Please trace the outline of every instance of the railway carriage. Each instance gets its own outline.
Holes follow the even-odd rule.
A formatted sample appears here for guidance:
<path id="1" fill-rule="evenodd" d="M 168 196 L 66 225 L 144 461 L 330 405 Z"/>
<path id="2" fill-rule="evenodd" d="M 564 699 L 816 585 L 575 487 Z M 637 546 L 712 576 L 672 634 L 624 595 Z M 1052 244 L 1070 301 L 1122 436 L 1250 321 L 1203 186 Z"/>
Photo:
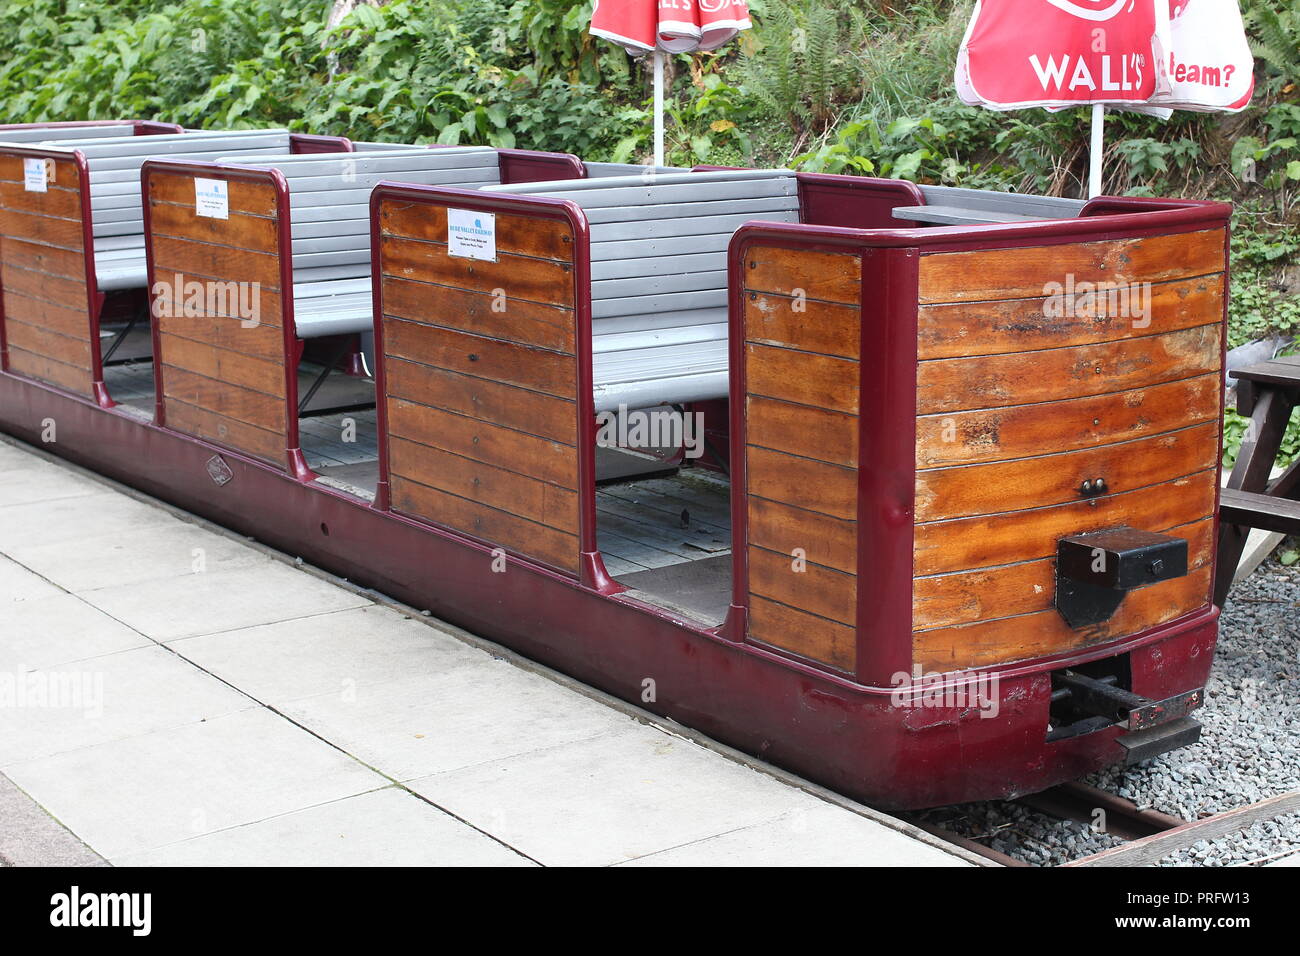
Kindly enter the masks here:
<path id="1" fill-rule="evenodd" d="M 1217 203 L 1112 198 L 1078 201 L 776 170 L 656 169 L 584 163 L 568 155 L 485 149 L 358 149 L 322 141 L 312 155 L 131 153 L 140 202 L 135 287 L 152 294 L 152 343 L 128 364 L 97 363 L 96 240 L 113 228 L 96 191 L 96 146 L 0 146 L 1 429 L 37 445 L 49 419 L 59 426 L 51 451 L 496 640 L 594 685 L 883 808 L 912 808 L 1032 792 L 1119 761 L 1136 761 L 1191 741 L 1215 642 L 1214 572 L 1229 208 Z M 24 158 L 52 157 L 57 171 L 43 192 L 24 188 Z M 678 425 L 668 437 L 608 439 L 658 415 Z M 257 321 L 210 291 L 256 290 Z"/>

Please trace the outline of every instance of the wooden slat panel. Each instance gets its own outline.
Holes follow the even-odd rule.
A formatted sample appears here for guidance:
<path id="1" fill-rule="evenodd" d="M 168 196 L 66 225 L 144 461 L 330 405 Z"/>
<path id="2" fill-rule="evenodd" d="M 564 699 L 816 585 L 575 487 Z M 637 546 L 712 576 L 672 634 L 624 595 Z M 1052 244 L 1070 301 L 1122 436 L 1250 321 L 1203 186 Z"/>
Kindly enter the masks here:
<path id="1" fill-rule="evenodd" d="M 795 296 L 800 289 L 807 298 L 856 306 L 860 305 L 861 285 L 861 258 L 856 255 L 757 246 L 751 248 L 746 257 L 745 270 L 745 291 L 765 292 L 783 296 Z"/>
<path id="2" fill-rule="evenodd" d="M 1204 567 L 1186 576 L 1130 592 L 1112 618 L 1089 628 L 1071 629 L 1055 609 L 1011 618 L 1004 618 L 957 627 L 920 631 L 914 635 L 914 661 L 926 670 L 943 672 L 1031 658 L 1064 651 L 1142 630 L 1177 618 L 1206 606 L 1210 601 L 1211 568 Z"/>
<path id="3" fill-rule="evenodd" d="M 576 451 L 574 447 L 467 417 L 398 399 L 388 399 L 389 430 L 391 434 L 482 462 L 572 489 L 577 487 Z"/>
<path id="4" fill-rule="evenodd" d="M 166 423 L 169 428 L 240 451 L 280 467 L 284 466 L 285 440 L 281 432 L 267 430 L 184 402 L 174 397 L 168 397 L 166 408 Z"/>
<path id="5" fill-rule="evenodd" d="M 857 514 L 858 470 L 751 446 L 747 450 L 746 470 L 749 494 L 848 520 L 854 520 Z"/>
<path id="6" fill-rule="evenodd" d="M 1215 489 L 1214 471 L 1209 471 L 1133 491 L 1048 507 L 920 525 L 915 528 L 914 574 L 924 575 L 999 565 L 1055 555 L 1057 541 L 1065 536 L 1127 524 L 1139 528 L 1162 528 L 1189 523 L 1213 513 Z"/>
<path id="7" fill-rule="evenodd" d="M 87 306 L 87 298 L 84 273 L 72 278 L 52 275 L 22 267 L 12 259 L 4 259 L 0 271 L 0 278 L 6 295 L 18 294 L 84 313 Z"/>
<path id="8" fill-rule="evenodd" d="M 232 385 L 227 382 L 204 377 L 188 370 L 171 365 L 171 355 L 164 350 L 162 376 L 165 398 L 178 400 L 226 418 L 283 434 L 286 426 L 285 402 L 282 395 L 272 395 Z"/>
<path id="9" fill-rule="evenodd" d="M 466 498 L 573 535 L 578 533 L 578 495 L 573 491 L 432 447 L 393 436 L 390 445 L 390 466 L 392 476 L 417 476 L 438 490 Z"/>
<path id="10" fill-rule="evenodd" d="M 1123 492 L 1169 480 L 1213 467 L 1218 455 L 1218 423 L 1211 422 L 1180 431 L 1061 454 L 917 472 L 915 510 L 917 523 L 1052 505 L 1080 499 L 1082 482 L 1103 478 L 1112 492 Z"/>
<path id="11" fill-rule="evenodd" d="M 0 206 L 6 209 L 34 213 L 60 218 L 80 220 L 80 190 L 50 186 L 45 193 L 27 191 L 23 183 L 17 182 L 0 181 Z"/>
<path id="12" fill-rule="evenodd" d="M 465 374 L 532 389 L 561 397 L 573 396 L 577 365 L 573 356 L 431 326 L 392 319 L 385 322 L 385 348 L 388 355 Z"/>
<path id="13" fill-rule="evenodd" d="M 573 240 L 567 229 L 539 223 L 535 218 L 497 213 L 496 218 L 496 246 L 499 254 L 539 257 L 561 261 L 572 261 Z M 389 200 L 382 205 L 380 213 L 381 231 L 386 235 L 446 244 L 447 239 L 447 218 L 445 208 L 421 203 L 404 203 L 398 200 Z"/>
<path id="14" fill-rule="evenodd" d="M 271 182 L 228 181 L 229 219 L 196 216 L 194 176 L 156 172 L 149 176 L 148 200 L 151 212 L 155 288 L 154 309 L 159 331 L 158 371 L 164 396 L 166 425 L 285 468 L 290 414 L 284 340 L 276 198 Z M 255 305 L 257 325 L 246 324 L 238 313 L 247 305 Z"/>
<path id="15" fill-rule="evenodd" d="M 258 182 L 234 180 L 228 183 L 229 212 L 269 217 L 276 216 L 276 192 L 270 182 Z M 192 211 L 195 206 L 194 176 L 163 173 L 154 173 L 150 176 L 149 191 L 151 202 L 176 204 Z"/>
<path id="16" fill-rule="evenodd" d="M 925 305 L 918 312 L 918 358 L 924 360 L 1093 344 L 1161 332 L 1170 332 L 1221 320 L 1223 303 L 1223 276 L 1218 274 L 1154 284 L 1150 289 L 1149 325 L 1135 324 L 1135 319 L 1127 315 L 1046 315 L 1046 298 Z"/>
<path id="17" fill-rule="evenodd" d="M 80 218 L 56 218 L 41 212 L 25 212 L 0 207 L 0 237 L 14 237 L 74 251 L 80 253 L 84 244 L 83 224 Z"/>
<path id="18" fill-rule="evenodd" d="M 510 215 L 496 215 L 497 263 L 447 255 L 445 207 L 386 199 L 378 210 L 384 233 L 379 264 L 384 310 L 382 325 L 392 507 L 398 511 L 460 531 L 573 574 L 579 562 L 577 416 L 578 369 L 574 310 L 573 237 L 567 223 Z"/>
<path id="19" fill-rule="evenodd" d="M 856 622 L 857 576 L 804 562 L 797 562 L 789 556 L 750 546 L 748 550 L 750 592 L 852 627 Z"/>
<path id="20" fill-rule="evenodd" d="M 859 359 L 861 347 L 861 259 L 858 255 L 754 246 L 746 253 L 742 324 L 745 343 L 745 488 L 747 519 L 749 638 L 841 670 L 852 670 L 856 661 Z"/>
<path id="21" fill-rule="evenodd" d="M 554 441 L 576 446 L 577 412 L 573 401 L 462 374 L 390 356 L 385 369 L 386 390 L 390 396 L 440 408 L 484 421 L 499 424 Z"/>
<path id="22" fill-rule="evenodd" d="M 263 290 L 280 291 L 279 257 L 274 250 L 260 251 L 214 244 L 204 241 L 192 241 L 156 235 L 153 239 L 153 253 L 156 273 L 183 273 L 187 278 L 210 279 L 222 281 L 257 282 Z"/>
<path id="23" fill-rule="evenodd" d="M 746 437 L 749 445 L 774 449 L 792 454 L 853 468 L 858 465 L 858 418 L 853 415 L 750 395 L 746 400 Z"/>
<path id="24" fill-rule="evenodd" d="M 162 344 L 166 364 L 230 385 L 253 390 L 273 397 L 278 405 L 282 404 L 280 398 L 284 390 L 284 378 L 283 353 L 270 359 L 255 358 L 245 354 L 220 348 L 210 344 L 164 334 Z"/>
<path id="25" fill-rule="evenodd" d="M 1224 264 L 1224 231 L 1208 230 L 1194 233 L 1004 249 L 939 253 L 922 256 L 920 267 L 920 303 L 929 303 L 1042 297 L 1045 293 L 1044 282 L 1074 274 L 1075 282 L 1160 282 L 1221 272 Z"/>
<path id="26" fill-rule="evenodd" d="M 915 578 L 914 584 L 914 629 L 920 630 L 957 625 L 1042 611 L 1053 607 L 1055 594 L 1055 558 L 1049 558 L 998 567 Z M 1160 531 L 1188 539 L 1189 545 L 1189 571 L 1209 565 L 1213 555 L 1213 518 L 1206 518 L 1196 523 Z"/>
<path id="27" fill-rule="evenodd" d="M 861 338 L 858 308 L 813 300 L 802 301 L 772 294 L 748 293 L 746 307 L 746 341 L 781 346 L 853 359 L 859 359 Z"/>
<path id="28" fill-rule="evenodd" d="M 824 663 L 843 671 L 852 671 L 856 658 L 856 629 L 766 599 L 752 594 L 749 612 L 749 639 L 783 649 L 811 660 Z"/>
<path id="29" fill-rule="evenodd" d="M 75 163 L 54 163 L 54 181 L 45 192 L 26 192 L 22 184 L 23 164 L 21 157 L 0 157 L 0 177 L 17 179 L 0 185 L 0 279 L 4 292 L 4 319 L 11 371 L 84 395 L 91 395 L 93 374 L 91 327 L 85 280 L 86 259 L 83 253 L 84 232 Z"/>
<path id="30" fill-rule="evenodd" d="M 428 281 L 435 274 L 439 283 L 457 288 L 483 291 L 504 290 L 505 296 L 569 308 L 573 306 L 573 278 L 571 265 L 546 259 L 537 259 L 500 253 L 496 262 L 447 255 L 445 246 L 384 236 L 381 240 L 384 275 Z"/>
<path id="31" fill-rule="evenodd" d="M 395 510 L 420 517 L 435 517 L 439 524 L 501 546 L 510 551 L 576 574 L 579 553 L 577 537 L 471 500 L 451 495 L 398 476 L 392 480 L 392 501 Z"/>
<path id="32" fill-rule="evenodd" d="M 1221 350 L 1221 323 L 1208 324 L 1185 330 L 1110 343 L 995 355 L 925 361 L 918 365 L 918 414 L 1055 401 L 1178 380 L 1219 369 Z"/>
<path id="33" fill-rule="evenodd" d="M 79 172 L 74 160 L 54 160 L 52 168 L 53 174 L 47 179 L 47 192 L 57 188 L 76 191 L 79 187 Z M 24 157 L 12 155 L 0 155 L 0 181 L 15 182 L 21 184 L 25 182 L 24 169 Z M 51 165 L 47 160 L 47 169 Z"/>
<path id="34" fill-rule="evenodd" d="M 762 345 L 746 344 L 746 382 L 749 395 L 758 395 L 853 414 L 858 413 L 858 397 L 856 379 L 857 364 L 848 360 Z"/>
<path id="35" fill-rule="evenodd" d="M 383 280 L 383 300 L 385 312 L 390 316 L 573 354 L 575 350 L 573 317 L 569 310 L 517 299 L 500 299 L 489 292 L 476 292 L 385 276 Z"/>
<path id="36" fill-rule="evenodd" d="M 25 351 L 9 343 L 9 371 L 32 378 L 38 379 L 74 392 L 87 393 L 90 376 L 90 369 L 64 363 L 40 354 Z"/>
<path id="37" fill-rule="evenodd" d="M 955 464 L 1007 460 L 1116 442 L 1174 430 L 1217 419 L 1221 406 L 1218 375 L 1204 375 L 1188 380 L 1110 394 L 1060 402 L 922 416 L 917 419 L 917 468 L 923 469 Z"/>

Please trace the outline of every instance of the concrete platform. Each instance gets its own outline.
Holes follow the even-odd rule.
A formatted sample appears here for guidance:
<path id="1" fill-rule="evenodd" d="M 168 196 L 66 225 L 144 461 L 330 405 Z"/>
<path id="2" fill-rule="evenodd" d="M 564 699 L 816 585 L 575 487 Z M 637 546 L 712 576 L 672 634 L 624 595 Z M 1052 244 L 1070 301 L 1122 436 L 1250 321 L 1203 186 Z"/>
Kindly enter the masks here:
<path id="1" fill-rule="evenodd" d="M 668 865 L 987 865 L 914 828 L 599 694 L 471 635 L 356 588 L 0 437 L 0 864 L 19 865 Z"/>

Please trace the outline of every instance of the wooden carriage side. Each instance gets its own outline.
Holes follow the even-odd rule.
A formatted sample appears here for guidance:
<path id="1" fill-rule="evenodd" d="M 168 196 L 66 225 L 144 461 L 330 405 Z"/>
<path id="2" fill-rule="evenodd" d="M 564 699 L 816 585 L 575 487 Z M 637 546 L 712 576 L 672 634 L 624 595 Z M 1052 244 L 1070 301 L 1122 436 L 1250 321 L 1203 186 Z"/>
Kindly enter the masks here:
<path id="1" fill-rule="evenodd" d="M 736 541 L 733 609 L 738 637 L 881 687 L 902 671 L 948 672 L 1067 655 L 1209 610 L 1222 406 L 1226 207 L 1205 204 L 1181 211 L 974 229 L 874 231 L 754 224 L 738 232 L 732 250 L 733 504 Z M 1062 537 L 1126 525 L 1187 540 L 1188 574 L 1132 591 L 1109 620 L 1072 629 L 1056 609 L 1056 553 Z M 1108 282 L 1143 297 L 1144 315 L 1117 314 L 1086 291 Z M 1053 281 L 1080 293 L 1074 304 L 1050 302 Z"/>

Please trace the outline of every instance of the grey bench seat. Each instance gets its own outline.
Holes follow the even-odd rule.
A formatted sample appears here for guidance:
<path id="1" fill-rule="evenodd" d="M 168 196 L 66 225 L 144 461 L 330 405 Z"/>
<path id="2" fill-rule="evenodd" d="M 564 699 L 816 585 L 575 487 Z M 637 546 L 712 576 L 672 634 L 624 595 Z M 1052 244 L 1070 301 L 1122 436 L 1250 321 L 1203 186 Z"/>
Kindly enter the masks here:
<path id="1" fill-rule="evenodd" d="M 540 183 L 484 189 L 568 199 L 582 207 L 591 235 L 591 294 L 593 337 L 593 397 L 597 411 L 675 404 L 727 397 L 729 389 L 728 361 L 727 252 L 732 234 L 743 224 L 755 220 L 798 222 L 797 179 L 785 169 L 693 172 L 650 172 L 567 183 Z"/>
<path id="2" fill-rule="evenodd" d="M 974 225 L 1000 223 L 1012 223 L 1058 219 L 1077 218 L 1084 205 L 1084 200 L 1019 193 L 979 190 L 940 186 L 920 186 L 921 191 L 926 201 L 925 205 L 898 207 L 892 210 L 895 218 L 939 225 Z"/>

